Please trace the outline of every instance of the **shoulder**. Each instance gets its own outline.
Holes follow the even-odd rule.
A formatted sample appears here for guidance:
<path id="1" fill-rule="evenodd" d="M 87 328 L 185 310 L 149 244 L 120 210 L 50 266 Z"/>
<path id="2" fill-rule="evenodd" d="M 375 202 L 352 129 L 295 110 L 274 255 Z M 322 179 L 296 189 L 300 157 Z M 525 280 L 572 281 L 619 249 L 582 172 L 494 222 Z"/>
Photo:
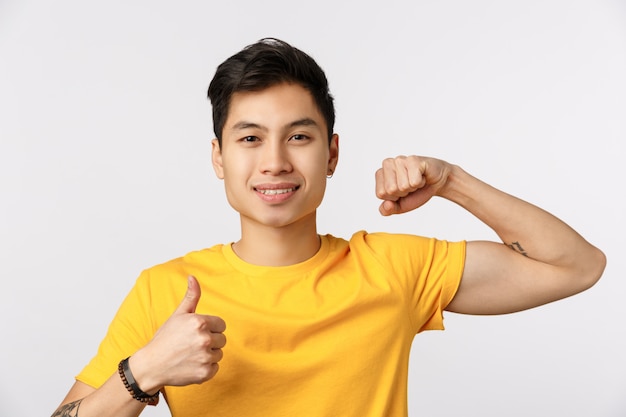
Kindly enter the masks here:
<path id="1" fill-rule="evenodd" d="M 185 279 L 185 284 L 188 275 L 196 275 L 202 271 L 210 267 L 217 267 L 224 264 L 224 244 L 218 244 L 211 247 L 203 249 L 191 251 L 184 255 L 154 265 L 143 270 L 138 281 L 145 281 L 148 285 L 165 280 L 171 280 L 171 278 L 179 276 Z"/>
<path id="2" fill-rule="evenodd" d="M 409 234 L 378 232 L 372 233 L 362 230 L 353 234 L 347 244 L 349 250 L 353 255 L 377 258 L 381 262 L 387 263 L 402 262 L 408 262 L 424 265 L 430 263 L 434 259 L 464 259 L 466 241 L 452 242 L 431 237 Z"/>
<path id="3" fill-rule="evenodd" d="M 331 253 L 338 254 L 345 256 L 359 256 L 389 258 L 404 251 L 411 253 L 426 250 L 436 244 L 436 239 L 407 234 L 399 234 L 379 232 L 371 233 L 364 230 L 361 230 L 354 233 L 348 240 L 330 235 L 324 235 L 322 238 L 327 241 Z"/>
<path id="4" fill-rule="evenodd" d="M 357 249 L 362 248 L 368 248 L 371 250 L 400 250 L 410 248 L 428 247 L 436 244 L 438 240 L 434 238 L 416 235 L 380 232 L 374 232 L 372 233 L 362 230 L 352 234 L 349 243 L 350 247 Z"/>

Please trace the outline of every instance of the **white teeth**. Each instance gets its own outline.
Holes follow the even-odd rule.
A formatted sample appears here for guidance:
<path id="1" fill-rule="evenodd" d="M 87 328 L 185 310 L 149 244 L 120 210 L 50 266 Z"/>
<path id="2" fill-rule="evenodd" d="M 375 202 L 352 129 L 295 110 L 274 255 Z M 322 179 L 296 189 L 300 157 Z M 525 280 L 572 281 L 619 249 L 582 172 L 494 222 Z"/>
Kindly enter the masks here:
<path id="1" fill-rule="evenodd" d="M 261 194 L 268 195 L 275 195 L 282 194 L 294 191 L 296 189 L 294 188 L 291 188 L 287 189 L 262 189 L 258 190 Z"/>

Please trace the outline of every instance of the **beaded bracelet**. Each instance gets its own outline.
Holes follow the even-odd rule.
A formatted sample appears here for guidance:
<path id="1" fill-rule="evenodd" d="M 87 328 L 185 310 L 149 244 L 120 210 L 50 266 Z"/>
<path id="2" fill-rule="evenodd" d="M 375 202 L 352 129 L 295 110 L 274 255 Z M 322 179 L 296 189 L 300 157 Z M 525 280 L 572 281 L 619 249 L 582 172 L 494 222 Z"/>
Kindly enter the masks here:
<path id="1" fill-rule="evenodd" d="M 153 395 L 146 393 L 140 389 L 135 380 L 129 367 L 129 358 L 121 360 L 118 366 L 118 372 L 121 378 L 124 385 L 132 397 L 133 398 L 143 403 L 147 403 L 149 405 L 154 405 L 158 404 L 159 400 L 159 390 Z"/>

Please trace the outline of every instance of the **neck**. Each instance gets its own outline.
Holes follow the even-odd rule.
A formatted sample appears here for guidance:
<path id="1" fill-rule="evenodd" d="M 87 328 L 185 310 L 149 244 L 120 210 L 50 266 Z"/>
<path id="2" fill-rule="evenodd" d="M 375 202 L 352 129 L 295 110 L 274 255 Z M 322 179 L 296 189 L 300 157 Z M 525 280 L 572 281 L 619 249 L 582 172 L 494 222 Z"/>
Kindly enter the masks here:
<path id="1" fill-rule="evenodd" d="M 233 244 L 233 249 L 239 258 L 251 264 L 267 266 L 286 266 L 302 262 L 314 256 L 320 248 L 320 239 L 316 230 L 315 215 L 312 218 L 282 227 L 275 227 L 246 222 L 242 218 L 242 236 L 240 240 Z"/>

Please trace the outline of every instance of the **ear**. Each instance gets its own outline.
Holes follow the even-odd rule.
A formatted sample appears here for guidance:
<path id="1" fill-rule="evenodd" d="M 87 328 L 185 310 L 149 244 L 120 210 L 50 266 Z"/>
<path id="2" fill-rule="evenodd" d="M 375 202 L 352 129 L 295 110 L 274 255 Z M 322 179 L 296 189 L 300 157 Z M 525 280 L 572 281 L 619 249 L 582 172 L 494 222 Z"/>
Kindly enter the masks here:
<path id="1" fill-rule="evenodd" d="M 217 177 L 220 179 L 224 179 L 224 175 L 222 159 L 222 153 L 219 144 L 218 139 L 212 139 L 212 161 L 213 167 Z"/>
<path id="2" fill-rule="evenodd" d="M 335 132 L 331 138 L 329 145 L 328 173 L 330 176 L 335 172 L 338 161 L 339 153 L 339 136 Z"/>

